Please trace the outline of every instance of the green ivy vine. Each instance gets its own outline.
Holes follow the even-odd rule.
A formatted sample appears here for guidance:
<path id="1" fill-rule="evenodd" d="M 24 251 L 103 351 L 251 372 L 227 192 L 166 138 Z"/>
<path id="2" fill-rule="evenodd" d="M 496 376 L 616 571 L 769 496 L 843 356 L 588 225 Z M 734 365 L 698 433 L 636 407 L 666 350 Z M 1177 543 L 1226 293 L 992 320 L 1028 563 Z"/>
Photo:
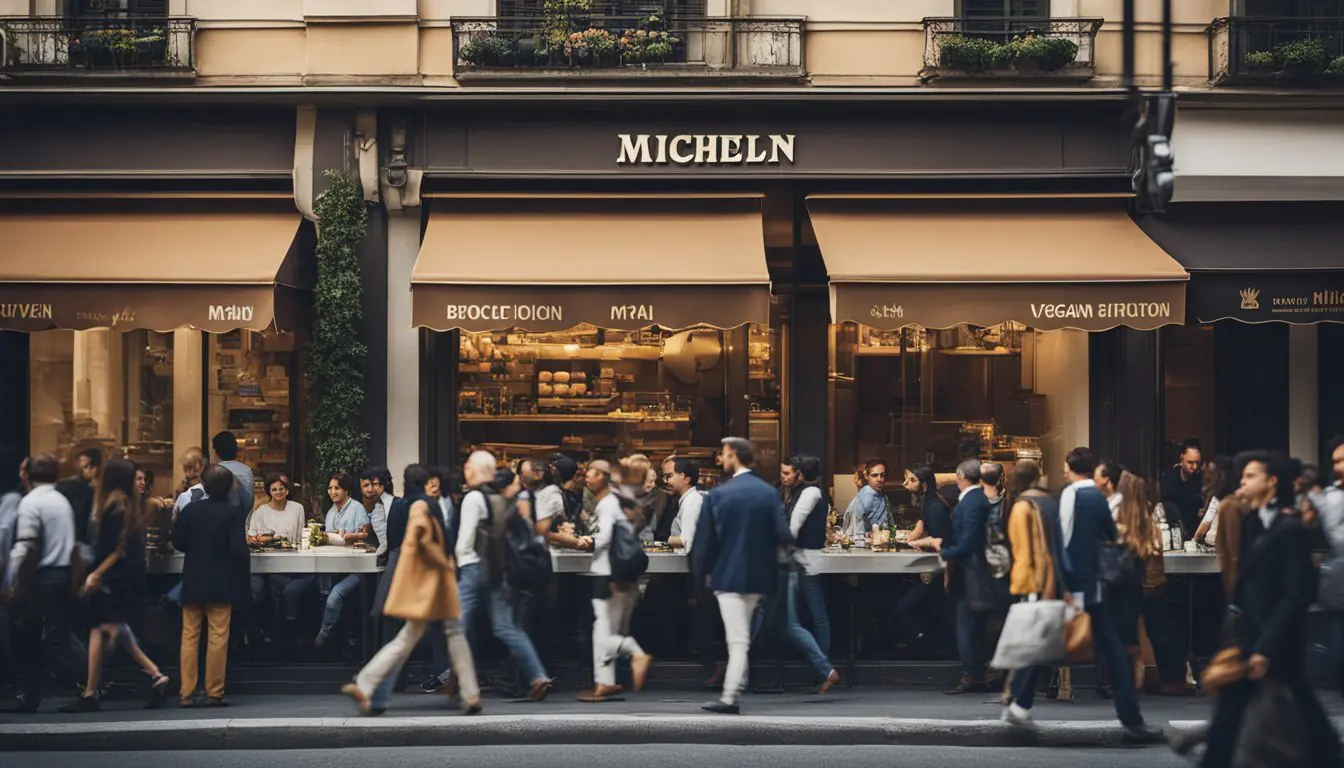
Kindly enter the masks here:
<path id="1" fill-rule="evenodd" d="M 317 201 L 314 209 L 318 219 L 317 258 L 317 283 L 315 291 L 315 318 L 312 338 L 306 350 L 306 379 L 309 444 L 312 455 L 308 487 L 316 498 L 323 498 L 327 478 L 336 473 L 357 473 L 365 467 L 368 434 L 359 429 L 364 397 L 363 376 L 368 351 L 360 340 L 363 321 L 362 278 L 357 249 L 367 232 L 368 215 L 360 183 L 343 172 L 328 170 L 324 175 L 330 185 Z"/>

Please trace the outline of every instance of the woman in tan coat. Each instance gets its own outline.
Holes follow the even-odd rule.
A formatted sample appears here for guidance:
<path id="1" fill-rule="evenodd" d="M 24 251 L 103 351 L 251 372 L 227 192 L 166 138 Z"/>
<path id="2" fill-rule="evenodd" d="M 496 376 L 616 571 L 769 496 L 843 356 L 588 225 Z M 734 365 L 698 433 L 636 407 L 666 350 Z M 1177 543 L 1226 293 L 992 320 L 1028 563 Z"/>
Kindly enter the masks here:
<path id="1" fill-rule="evenodd" d="M 406 621 L 399 633 L 375 655 L 342 692 L 357 702 L 365 714 L 381 714 L 386 710 L 391 688 L 386 682 L 399 679 L 401 670 L 431 622 L 443 622 L 453 671 L 459 682 L 463 710 L 468 714 L 476 714 L 483 708 L 470 648 L 460 623 L 460 610 L 455 568 L 442 516 L 422 493 L 411 496 L 415 489 L 422 489 L 430 473 L 419 465 L 412 465 L 406 469 L 404 486 L 411 502 L 406 531 L 383 609 L 383 615 Z"/>

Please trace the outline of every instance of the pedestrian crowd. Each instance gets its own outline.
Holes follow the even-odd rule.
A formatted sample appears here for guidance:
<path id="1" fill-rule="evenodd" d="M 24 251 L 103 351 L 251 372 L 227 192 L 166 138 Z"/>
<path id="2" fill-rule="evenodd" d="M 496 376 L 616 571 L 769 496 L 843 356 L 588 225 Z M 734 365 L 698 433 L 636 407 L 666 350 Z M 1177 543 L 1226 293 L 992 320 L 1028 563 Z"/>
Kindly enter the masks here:
<path id="1" fill-rule="evenodd" d="M 271 600 L 275 614 L 253 630 L 285 646 L 297 642 L 300 609 L 313 591 L 323 596 L 322 619 L 312 643 L 318 649 L 332 643 L 361 575 L 252 574 L 250 546 L 315 539 L 372 551 L 383 566 L 372 607 L 392 637 L 342 690 L 366 715 L 384 713 L 414 651 L 427 641 L 437 671 L 420 686 L 427 692 L 446 688 L 469 715 L 483 710 L 473 642 L 485 630 L 509 649 L 528 699 L 542 702 L 554 686 L 534 640 L 556 548 L 591 552 L 593 680 L 578 699 L 597 704 L 623 695 L 616 668 L 624 658 L 634 692 L 644 688 L 654 661 L 632 634 L 632 616 L 647 583 L 647 542 L 665 542 L 688 553 L 693 597 L 718 606 L 728 658 L 716 678 L 722 694 L 703 709 L 725 715 L 739 713 L 752 649 L 772 601 L 783 612 L 783 636 L 812 667 L 823 694 L 841 680 L 830 660 L 830 624 L 815 561 L 827 544 L 868 536 L 881 542 L 893 516 L 885 494 L 887 462 L 870 460 L 856 474 L 859 490 L 837 522 L 817 456 L 794 455 L 783 462 L 779 489 L 757 475 L 750 441 L 725 437 L 716 456 L 717 472 L 686 457 L 669 456 L 658 471 L 645 454 L 581 465 L 563 453 L 504 466 L 483 449 L 469 454 L 460 474 L 416 464 L 404 468 L 400 496 L 386 468 L 328 478 L 326 513 L 313 525 L 284 474 L 265 478 L 266 501 L 253 509 L 253 472 L 238 460 L 237 439 L 225 431 L 212 440 L 215 464 L 194 448 L 180 458 L 185 479 L 175 499 L 155 499 L 149 470 L 89 448 L 76 457 L 77 476 L 61 481 L 58 459 L 42 453 L 21 462 L 20 488 L 0 498 L 1 661 L 19 690 L 19 711 L 38 711 L 45 664 L 80 693 L 58 708 L 64 713 L 98 710 L 106 658 L 123 649 L 148 677 L 146 707 L 159 707 L 171 694 L 169 678 L 140 646 L 130 620 L 144 593 L 149 532 L 169 531 L 173 549 L 183 554 L 181 581 L 168 595 L 182 609 L 178 702 L 223 706 L 233 608 Z M 1320 598 L 1341 638 L 1344 626 L 1344 557 L 1318 571 L 1311 556 L 1313 530 L 1344 556 L 1344 440 L 1331 446 L 1334 481 L 1275 453 L 1253 452 L 1205 463 L 1192 440 L 1155 490 L 1141 477 L 1081 446 L 1067 453 L 1063 493 L 1047 494 L 1043 467 L 1027 458 L 1005 467 L 969 457 L 957 465 L 954 487 L 940 487 L 930 466 L 910 466 L 902 477 L 920 517 L 906 544 L 937 553 L 945 565 L 941 580 L 927 576 L 892 607 L 903 618 L 941 589 L 952 598 L 962 677 L 951 693 L 999 692 L 1006 723 L 1031 729 L 1036 694 L 1044 681 L 1053 697 L 1070 696 L 1070 666 L 1093 661 L 1103 671 L 1126 739 L 1143 743 L 1164 737 L 1144 720 L 1136 693 L 1142 684 L 1141 625 L 1152 642 L 1163 693 L 1184 693 L 1187 667 L 1164 614 L 1164 554 L 1177 528 L 1217 547 L 1225 599 L 1221 651 L 1202 672 L 1204 688 L 1216 696 L 1208 731 L 1173 742 L 1183 752 L 1204 741 L 1203 766 L 1233 765 L 1236 756 L 1288 745 L 1309 765 L 1335 765 L 1339 740 L 1309 683 L 1304 665 L 1308 609 Z M 716 476 L 709 491 L 700 490 L 705 474 Z M 205 635 L 203 687 L 198 666 Z M 87 627 L 87 646 L 74 633 Z"/>

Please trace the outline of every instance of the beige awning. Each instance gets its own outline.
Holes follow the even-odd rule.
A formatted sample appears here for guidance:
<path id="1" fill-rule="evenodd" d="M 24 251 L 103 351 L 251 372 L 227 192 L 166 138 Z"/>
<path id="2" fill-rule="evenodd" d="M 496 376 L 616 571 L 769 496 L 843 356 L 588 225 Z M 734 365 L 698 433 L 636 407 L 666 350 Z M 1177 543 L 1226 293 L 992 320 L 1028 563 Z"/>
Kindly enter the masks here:
<path id="1" fill-rule="evenodd" d="M 928 201 L 876 196 L 812 196 L 807 199 L 809 214 L 831 282 L 833 322 L 851 321 L 886 329 L 915 325 L 940 329 L 964 323 L 984 326 L 1016 321 L 1041 330 L 1071 328 L 1094 331 L 1120 326 L 1149 329 L 1184 321 L 1186 271 L 1150 240 L 1115 201 L 1019 199 L 964 201 Z"/>
<path id="2" fill-rule="evenodd" d="M 412 276 L 413 324 L 437 330 L 489 331 L 517 328 L 535 331 L 562 330 L 580 324 L 619 329 L 680 328 L 703 325 L 725 328 L 768 321 L 769 289 L 760 196 L 474 195 L 434 198 L 428 227 Z"/>
<path id="3" fill-rule="evenodd" d="M 192 328 L 215 332 L 243 329 L 261 330 L 277 324 L 277 294 L 306 286 L 299 261 L 305 227 L 295 213 L 41 213 L 0 215 L 0 328 L 9 330 L 84 329 L 101 327 L 163 329 Z"/>

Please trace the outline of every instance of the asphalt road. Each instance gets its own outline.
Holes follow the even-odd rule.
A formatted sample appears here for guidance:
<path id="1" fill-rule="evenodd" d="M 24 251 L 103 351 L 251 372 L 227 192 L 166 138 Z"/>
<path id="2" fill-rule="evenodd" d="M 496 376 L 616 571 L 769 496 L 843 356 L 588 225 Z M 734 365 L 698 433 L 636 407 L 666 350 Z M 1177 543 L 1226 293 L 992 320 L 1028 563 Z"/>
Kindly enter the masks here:
<path id="1" fill-rule="evenodd" d="M 390 763 L 403 768 L 442 768 L 455 765 L 476 766 L 502 765 L 514 768 L 668 768 L 684 766 L 733 766 L 740 768 L 816 768 L 823 765 L 842 765 L 846 768 L 952 768 L 987 766 L 998 768 L 1071 768 L 1084 764 L 1090 768 L 1163 768 L 1189 765 L 1164 748 L 1126 749 L 977 749 L 937 747 L 753 747 L 656 745 L 609 747 L 522 747 L 361 749 L 248 752 L 155 752 L 0 754 L 0 763 L 7 768 L 51 768 L 55 766 L 78 766 L 82 768 L 142 768 L 146 766 L 206 768 L 363 768 Z"/>

